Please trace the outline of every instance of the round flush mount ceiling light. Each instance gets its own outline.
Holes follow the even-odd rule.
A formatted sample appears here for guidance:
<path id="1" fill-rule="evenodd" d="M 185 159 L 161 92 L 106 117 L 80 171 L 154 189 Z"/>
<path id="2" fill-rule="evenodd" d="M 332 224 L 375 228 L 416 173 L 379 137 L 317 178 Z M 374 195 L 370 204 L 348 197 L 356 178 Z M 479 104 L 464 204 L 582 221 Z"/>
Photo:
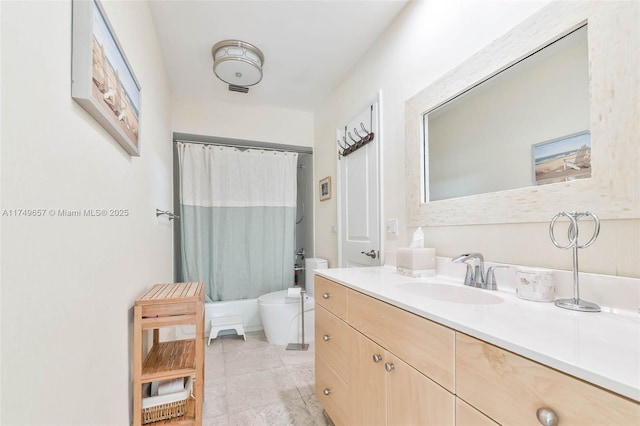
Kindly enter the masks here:
<path id="1" fill-rule="evenodd" d="M 260 82 L 262 78 L 262 68 L 264 61 L 264 55 L 258 48 L 248 43 L 237 40 L 224 40 L 215 44 L 212 48 L 212 54 L 214 61 L 213 70 L 217 77 L 221 80 L 231 85 L 245 87 L 254 85 Z"/>

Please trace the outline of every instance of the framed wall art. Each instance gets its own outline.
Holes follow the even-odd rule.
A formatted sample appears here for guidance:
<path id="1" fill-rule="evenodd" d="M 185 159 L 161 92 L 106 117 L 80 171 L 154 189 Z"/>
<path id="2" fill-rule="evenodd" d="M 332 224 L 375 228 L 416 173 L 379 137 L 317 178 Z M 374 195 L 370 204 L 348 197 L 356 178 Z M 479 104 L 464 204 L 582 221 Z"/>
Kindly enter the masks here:
<path id="1" fill-rule="evenodd" d="M 319 187 L 320 201 L 324 201 L 330 199 L 331 197 L 331 177 L 325 177 L 319 181 Z"/>
<path id="2" fill-rule="evenodd" d="M 114 137 L 127 153 L 133 156 L 139 156 L 139 138 L 141 89 L 137 80 L 100 3 L 96 0 L 73 0 L 72 47 L 72 98 L 79 104 Z"/>

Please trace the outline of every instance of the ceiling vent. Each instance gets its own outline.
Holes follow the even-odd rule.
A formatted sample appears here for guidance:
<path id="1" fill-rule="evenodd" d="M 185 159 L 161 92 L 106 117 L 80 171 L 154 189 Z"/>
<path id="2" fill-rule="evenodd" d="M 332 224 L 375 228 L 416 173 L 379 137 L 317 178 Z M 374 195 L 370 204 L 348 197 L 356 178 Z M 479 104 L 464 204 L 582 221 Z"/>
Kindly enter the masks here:
<path id="1" fill-rule="evenodd" d="M 249 89 L 248 87 L 241 86 L 229 84 L 228 89 L 230 91 L 244 93 L 248 93 Z"/>

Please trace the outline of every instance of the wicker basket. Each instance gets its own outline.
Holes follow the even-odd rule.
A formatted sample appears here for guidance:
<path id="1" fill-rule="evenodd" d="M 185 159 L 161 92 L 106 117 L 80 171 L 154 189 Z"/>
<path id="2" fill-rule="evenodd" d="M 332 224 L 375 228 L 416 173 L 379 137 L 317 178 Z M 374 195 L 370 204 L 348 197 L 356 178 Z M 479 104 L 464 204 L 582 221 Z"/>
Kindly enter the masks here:
<path id="1" fill-rule="evenodd" d="M 191 376 L 186 379 L 184 390 L 176 393 L 158 396 L 151 396 L 143 398 L 142 417 L 142 424 L 146 424 L 158 421 L 170 419 L 182 416 L 186 413 L 187 402 L 191 394 L 192 383 L 193 379 Z"/>

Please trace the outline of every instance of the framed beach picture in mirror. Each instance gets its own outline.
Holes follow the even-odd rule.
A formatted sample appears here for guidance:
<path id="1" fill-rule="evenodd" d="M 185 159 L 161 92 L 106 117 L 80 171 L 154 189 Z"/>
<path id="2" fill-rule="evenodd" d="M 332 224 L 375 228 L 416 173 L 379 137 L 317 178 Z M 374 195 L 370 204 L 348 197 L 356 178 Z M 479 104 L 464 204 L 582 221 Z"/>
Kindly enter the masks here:
<path id="1" fill-rule="evenodd" d="M 72 98 L 86 110 L 123 148 L 130 155 L 139 157 L 140 100 L 141 96 L 141 88 L 100 3 L 95 0 L 73 0 L 72 45 Z"/>
<path id="2" fill-rule="evenodd" d="M 581 132 L 539 143 L 532 146 L 532 162 L 533 180 L 535 185 L 541 185 L 558 182 L 562 182 L 591 177 L 591 152 L 590 133 L 586 131 Z"/>

